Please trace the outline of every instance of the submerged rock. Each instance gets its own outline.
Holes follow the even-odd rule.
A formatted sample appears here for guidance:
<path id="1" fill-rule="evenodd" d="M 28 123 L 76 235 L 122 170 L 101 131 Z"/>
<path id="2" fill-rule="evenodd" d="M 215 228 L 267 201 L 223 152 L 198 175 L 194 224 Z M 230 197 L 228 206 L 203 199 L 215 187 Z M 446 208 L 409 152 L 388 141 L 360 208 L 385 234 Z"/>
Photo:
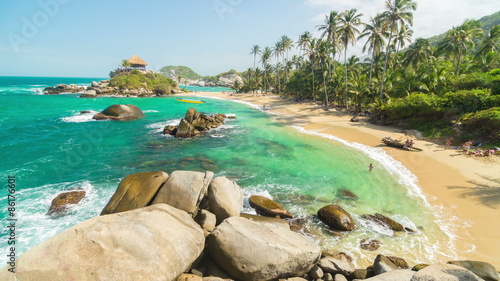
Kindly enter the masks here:
<path id="1" fill-rule="evenodd" d="M 124 105 L 119 104 L 115 104 L 110 106 L 101 112 L 93 116 L 93 119 L 98 120 L 113 120 L 122 121 L 138 119 L 144 115 L 143 111 L 137 106 L 128 104 Z"/>
<path id="2" fill-rule="evenodd" d="M 57 196 L 52 200 L 50 208 L 47 214 L 50 215 L 57 216 L 62 214 L 72 205 L 78 204 L 85 196 L 86 195 L 86 191 L 82 190 L 76 190 L 72 191 L 66 192 L 60 194 Z"/>
<path id="3" fill-rule="evenodd" d="M 260 195 L 252 195 L 249 199 L 249 203 L 251 207 L 255 208 L 257 214 L 264 216 L 272 217 L 289 218 L 293 218 L 292 214 L 287 211 L 284 206 L 279 203 Z"/>
<path id="4" fill-rule="evenodd" d="M 356 194 L 351 191 L 344 189 L 339 189 L 337 193 L 338 197 L 343 199 L 357 201 L 359 198 Z"/>
<path id="5" fill-rule="evenodd" d="M 374 239 L 362 239 L 360 243 L 360 247 L 365 250 L 372 251 L 374 251 L 380 248 L 381 244 L 380 240 Z"/>
<path id="6" fill-rule="evenodd" d="M 375 215 L 371 215 L 367 214 L 361 216 L 363 219 L 370 220 L 388 228 L 394 231 L 404 231 L 405 229 L 403 225 L 381 214 L 377 213 Z"/>
<path id="7" fill-rule="evenodd" d="M 353 231 L 356 227 L 356 223 L 352 218 L 349 213 L 348 213 L 341 207 L 337 205 L 327 205 L 320 209 L 317 214 L 320 220 L 334 230 L 347 231 Z"/>

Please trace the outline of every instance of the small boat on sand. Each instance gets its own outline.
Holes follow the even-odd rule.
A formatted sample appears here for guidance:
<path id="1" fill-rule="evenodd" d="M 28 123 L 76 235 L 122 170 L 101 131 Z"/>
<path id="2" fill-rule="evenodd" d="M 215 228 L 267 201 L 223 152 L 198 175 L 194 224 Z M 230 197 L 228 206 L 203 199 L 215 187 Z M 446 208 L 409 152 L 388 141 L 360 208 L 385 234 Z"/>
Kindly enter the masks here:
<path id="1" fill-rule="evenodd" d="M 397 140 L 390 137 L 384 137 L 382 140 L 383 143 L 389 146 L 403 149 L 419 151 L 422 151 L 422 149 L 414 147 L 406 148 L 405 146 L 405 142 L 401 141 L 402 140 Z"/>
<path id="2" fill-rule="evenodd" d="M 175 99 L 181 102 L 191 103 L 200 104 L 206 103 L 206 101 L 200 100 L 185 99 L 183 98 L 177 98 Z"/>

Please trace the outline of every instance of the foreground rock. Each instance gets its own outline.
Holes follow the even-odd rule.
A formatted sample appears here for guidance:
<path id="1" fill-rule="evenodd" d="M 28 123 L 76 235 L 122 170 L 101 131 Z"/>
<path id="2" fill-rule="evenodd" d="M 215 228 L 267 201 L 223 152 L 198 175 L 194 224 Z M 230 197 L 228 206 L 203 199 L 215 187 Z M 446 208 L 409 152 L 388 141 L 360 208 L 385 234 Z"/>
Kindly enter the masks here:
<path id="1" fill-rule="evenodd" d="M 189 108 L 184 118 L 180 122 L 178 126 L 174 126 L 168 125 L 164 127 L 163 133 L 166 134 L 173 135 L 179 138 L 187 138 L 192 137 L 198 135 L 202 132 L 207 131 L 213 128 L 217 128 L 223 124 L 226 117 L 224 114 L 218 113 L 212 116 L 211 116 L 197 112 L 195 108 Z"/>
<path id="2" fill-rule="evenodd" d="M 160 188 L 168 179 L 168 174 L 162 171 L 156 171 L 152 172 L 145 172 L 132 174 L 124 178 L 120 183 L 117 189 L 107 204 L 102 211 L 101 215 L 109 214 L 127 211 L 148 206 L 148 205 L 157 193 Z"/>
<path id="3" fill-rule="evenodd" d="M 208 191 L 208 202 L 210 210 L 216 215 L 218 224 L 222 222 L 225 219 L 234 216 L 239 216 L 243 203 L 243 192 L 239 186 L 235 182 L 230 180 L 223 176 L 213 179 L 209 186 Z"/>
<path id="4" fill-rule="evenodd" d="M 152 202 L 152 204 L 166 203 L 167 204 L 185 211 L 194 216 L 197 214 L 201 201 L 207 194 L 207 190 L 213 176 L 213 172 L 208 171 L 204 173 L 203 172 L 185 171 L 173 171 L 168 179 L 158 192 Z"/>
<path id="5" fill-rule="evenodd" d="M 163 204 L 121 213 L 96 217 L 78 224 L 34 247 L 19 257 L 14 275 L 5 268 L 0 271 L 0 280 L 35 280 L 39 281 L 52 280 L 84 280 L 88 281 L 99 280 L 174 280 L 190 267 L 202 252 L 205 242 L 202 230 L 187 213 L 167 205 Z"/>
<path id="6" fill-rule="evenodd" d="M 319 267 L 325 272 L 330 273 L 334 275 L 337 274 L 341 274 L 347 276 L 353 274 L 355 270 L 355 268 L 351 261 L 347 257 L 347 256 L 342 254 L 338 254 L 333 256 L 328 256 L 321 259 L 319 263 Z"/>
<path id="7" fill-rule="evenodd" d="M 73 191 L 65 192 L 60 194 L 57 196 L 52 200 L 50 208 L 47 214 L 50 215 L 56 216 L 61 215 L 68 210 L 71 204 L 72 205 L 78 204 L 85 196 L 86 192 L 83 190 L 75 190 Z"/>
<path id="8" fill-rule="evenodd" d="M 211 256 L 221 268 L 236 278 L 243 280 L 268 280 L 293 276 L 300 276 L 308 272 L 319 258 L 321 254 L 319 246 L 300 235 L 282 227 L 264 223 L 255 222 L 239 217 L 232 217 L 227 219 L 216 228 L 207 238 L 207 245 Z"/>
<path id="9" fill-rule="evenodd" d="M 136 106 L 127 104 L 127 105 L 116 104 L 110 106 L 101 112 L 93 116 L 93 119 L 98 120 L 114 120 L 121 121 L 132 120 L 137 119 L 145 115 L 142 110 Z"/>
<path id="10" fill-rule="evenodd" d="M 327 225 L 334 230 L 345 231 L 353 231 L 356 227 L 356 223 L 352 218 L 349 213 L 348 213 L 341 207 L 337 205 L 328 205 L 318 210 L 318 215 L 319 219 Z"/>
<path id="11" fill-rule="evenodd" d="M 439 264 L 437 265 L 431 265 L 422 269 L 414 274 L 411 281 L 448 281 L 481 281 L 483 280 L 476 275 L 470 271 L 460 266 L 453 265 L 449 264 Z"/>
<path id="12" fill-rule="evenodd" d="M 249 202 L 250 206 L 254 208 L 259 215 L 271 217 L 290 218 L 294 217 L 284 208 L 284 206 L 279 203 L 260 195 L 253 195 L 249 197 Z"/>
<path id="13" fill-rule="evenodd" d="M 398 269 L 399 270 L 395 270 L 378 275 L 375 276 L 370 278 L 364 279 L 367 281 L 410 281 L 414 280 L 412 279 L 416 272 L 408 270 Z M 430 279 L 426 281 L 430 281 L 434 279 Z M 434 280 L 438 281 L 438 278 Z M 441 280 L 439 281 L 443 281 L 445 280 Z"/>

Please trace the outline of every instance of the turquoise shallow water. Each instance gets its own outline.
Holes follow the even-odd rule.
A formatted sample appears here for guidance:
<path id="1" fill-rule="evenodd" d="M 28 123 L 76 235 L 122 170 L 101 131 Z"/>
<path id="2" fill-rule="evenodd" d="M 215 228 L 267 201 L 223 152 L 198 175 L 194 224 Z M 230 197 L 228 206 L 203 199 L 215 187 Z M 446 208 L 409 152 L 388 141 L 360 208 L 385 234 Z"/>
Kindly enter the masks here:
<path id="1" fill-rule="evenodd" d="M 205 104 L 194 105 L 199 112 L 233 114 L 238 118 L 227 120 L 225 125 L 199 137 L 191 139 L 178 139 L 160 134 L 166 124 L 177 124 L 191 104 L 177 102 L 174 97 L 154 98 L 114 98 L 80 99 L 77 94 L 41 95 L 40 89 L 60 83 L 86 85 L 99 78 L 56 78 L 0 77 L 0 101 L 3 106 L 0 121 L 2 132 L 0 147 L 3 156 L 1 178 L 14 175 L 17 181 L 16 219 L 17 255 L 21 254 L 35 245 L 81 221 L 98 215 L 113 193 L 121 179 L 131 173 L 155 170 L 170 172 L 178 169 L 201 171 L 210 170 L 235 180 L 243 189 L 247 197 L 253 194 L 264 195 L 279 201 L 296 216 L 308 220 L 305 235 L 321 244 L 324 249 L 351 253 L 360 262 L 373 259 L 377 253 L 359 249 L 360 239 L 372 238 L 381 240 L 383 245 L 379 253 L 403 256 L 410 262 L 424 262 L 446 260 L 460 256 L 455 250 L 453 229 L 462 224 L 435 207 L 429 206 L 420 192 L 415 179 L 405 168 L 379 150 L 332 138 L 328 139 L 315 132 L 305 132 L 298 128 L 287 127 L 273 121 L 273 116 L 247 105 L 224 100 L 208 98 Z M 354 231 L 335 238 L 313 217 L 319 208 L 330 203 L 339 203 L 353 215 L 359 227 Z M 144 118 L 127 122 L 95 121 L 90 118 L 97 112 L 115 103 L 138 105 L 146 114 Z M 52 199 L 59 193 L 74 188 L 84 188 L 88 196 L 66 216 L 53 218 L 46 215 Z M 385 214 L 416 230 L 416 234 L 394 233 L 359 218 L 363 214 L 373 214 L 377 212 Z M 0 191 L 0 218 L 6 221 L 9 216 L 6 189 Z M 348 189 L 360 196 L 358 201 L 343 201 L 336 196 L 338 189 Z M 0 234 L 0 253 L 6 252 L 8 231 L 3 228 Z M 370 162 L 376 163 L 377 169 L 370 173 L 367 167 Z M 245 212 L 253 212 L 249 206 L 245 204 Z M 83 110 L 91 110 L 90 114 L 79 114 Z"/>

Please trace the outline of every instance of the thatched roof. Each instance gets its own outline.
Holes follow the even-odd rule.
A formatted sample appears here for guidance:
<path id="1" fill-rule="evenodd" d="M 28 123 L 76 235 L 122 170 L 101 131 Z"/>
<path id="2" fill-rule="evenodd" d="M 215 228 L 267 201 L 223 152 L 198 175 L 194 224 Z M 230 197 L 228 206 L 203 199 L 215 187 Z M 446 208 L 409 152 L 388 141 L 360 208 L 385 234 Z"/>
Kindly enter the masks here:
<path id="1" fill-rule="evenodd" d="M 137 55 L 133 55 L 128 61 L 133 65 L 140 65 L 147 66 L 148 64 L 138 56 Z"/>

